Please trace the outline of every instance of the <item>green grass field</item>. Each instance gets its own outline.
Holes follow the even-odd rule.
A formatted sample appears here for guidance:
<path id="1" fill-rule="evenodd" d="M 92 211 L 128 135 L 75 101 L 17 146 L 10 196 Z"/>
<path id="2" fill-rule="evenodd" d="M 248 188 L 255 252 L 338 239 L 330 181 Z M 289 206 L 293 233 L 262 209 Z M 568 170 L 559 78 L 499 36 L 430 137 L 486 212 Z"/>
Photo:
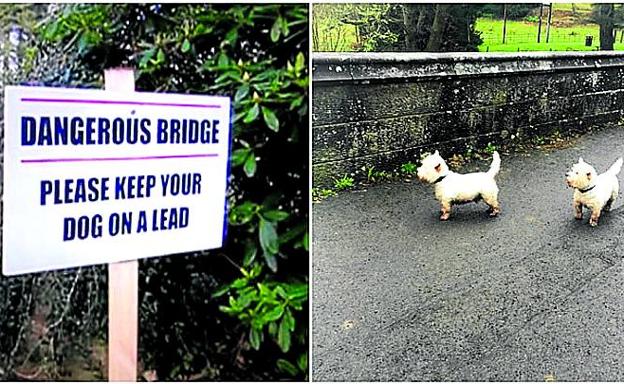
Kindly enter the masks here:
<path id="1" fill-rule="evenodd" d="M 587 13 L 591 11 L 591 3 L 553 3 L 553 6 L 557 9 L 561 9 L 571 11 L 573 10 L 573 5 L 576 10 L 580 12 L 587 12 Z"/>
<path id="2" fill-rule="evenodd" d="M 570 51 L 597 50 L 599 46 L 599 29 L 597 24 L 580 24 L 568 27 L 551 26 L 549 42 L 546 44 L 546 27 L 544 22 L 542 28 L 541 42 L 537 43 L 538 24 L 524 21 L 507 21 L 506 43 L 502 44 L 503 21 L 483 18 L 479 18 L 476 24 L 476 29 L 482 33 L 481 37 L 484 42 L 479 48 L 480 52 L 527 51 Z M 624 49 L 624 44 L 618 42 L 622 33 L 618 33 L 615 46 L 615 50 Z M 585 46 L 585 39 L 587 35 L 593 36 L 593 42 L 591 47 Z"/>

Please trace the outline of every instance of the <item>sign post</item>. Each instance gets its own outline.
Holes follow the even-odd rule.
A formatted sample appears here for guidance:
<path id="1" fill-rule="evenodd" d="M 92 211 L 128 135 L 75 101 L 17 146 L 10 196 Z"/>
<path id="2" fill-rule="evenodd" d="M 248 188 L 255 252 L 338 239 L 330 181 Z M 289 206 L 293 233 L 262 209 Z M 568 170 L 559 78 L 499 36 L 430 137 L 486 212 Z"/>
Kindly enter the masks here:
<path id="1" fill-rule="evenodd" d="M 138 260 L 132 260 L 108 264 L 108 366 L 108 381 L 136 381 L 137 371 L 138 313 Z M 105 90 L 133 93 L 135 89 L 133 69 L 109 69 L 105 71 Z"/>
<path id="2" fill-rule="evenodd" d="M 138 259 L 219 248 L 223 245 L 227 228 L 226 194 L 229 174 L 229 158 L 231 138 L 231 106 L 229 97 L 197 95 L 135 92 L 133 70 L 112 69 L 105 72 L 105 90 L 94 90 L 39 87 L 6 87 L 4 110 L 4 185 L 2 271 L 5 276 L 99 264 L 109 264 L 109 381 L 137 381 L 138 311 Z"/>

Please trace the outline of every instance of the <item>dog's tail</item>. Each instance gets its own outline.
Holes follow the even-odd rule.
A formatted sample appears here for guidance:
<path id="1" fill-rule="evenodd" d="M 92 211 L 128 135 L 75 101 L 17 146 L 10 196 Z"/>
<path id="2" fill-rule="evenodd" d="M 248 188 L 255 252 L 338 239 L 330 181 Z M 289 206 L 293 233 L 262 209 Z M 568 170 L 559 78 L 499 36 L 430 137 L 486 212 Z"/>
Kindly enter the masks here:
<path id="1" fill-rule="evenodd" d="M 501 161 L 500 157 L 497 151 L 496 150 L 493 154 L 493 159 L 490 168 L 487 172 L 487 173 L 490 177 L 494 177 L 495 176 L 499 173 L 500 169 Z"/>
<path id="2" fill-rule="evenodd" d="M 606 173 L 614 176 L 620 173 L 623 164 L 623 160 L 624 159 L 620 158 L 606 171 Z"/>

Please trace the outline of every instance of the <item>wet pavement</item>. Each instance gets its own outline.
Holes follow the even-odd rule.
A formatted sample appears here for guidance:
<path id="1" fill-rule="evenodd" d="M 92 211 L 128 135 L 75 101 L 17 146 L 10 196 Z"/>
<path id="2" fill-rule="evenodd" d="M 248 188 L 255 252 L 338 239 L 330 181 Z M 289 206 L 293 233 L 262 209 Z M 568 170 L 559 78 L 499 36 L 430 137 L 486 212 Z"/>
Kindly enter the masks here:
<path id="1" fill-rule="evenodd" d="M 572 190 L 565 186 L 564 173 L 581 156 L 602 173 L 620 156 L 624 156 L 624 129 L 610 128 L 579 137 L 567 148 L 534 150 L 502 156 L 502 168 L 497 178 L 503 212 L 498 218 L 489 218 L 484 203 L 455 206 L 449 222 L 439 222 L 439 206 L 430 187 L 413 180 L 384 183 L 332 197 L 313 205 L 313 380 L 503 381 L 517 380 L 528 381 L 624 381 L 624 245 L 624 195 L 615 203 L 613 211 L 602 216 L 598 228 L 588 226 L 588 211 L 581 222 L 573 219 Z M 461 170 L 488 170 L 490 159 L 474 161 Z M 619 176 L 624 190 L 624 173 Z"/>

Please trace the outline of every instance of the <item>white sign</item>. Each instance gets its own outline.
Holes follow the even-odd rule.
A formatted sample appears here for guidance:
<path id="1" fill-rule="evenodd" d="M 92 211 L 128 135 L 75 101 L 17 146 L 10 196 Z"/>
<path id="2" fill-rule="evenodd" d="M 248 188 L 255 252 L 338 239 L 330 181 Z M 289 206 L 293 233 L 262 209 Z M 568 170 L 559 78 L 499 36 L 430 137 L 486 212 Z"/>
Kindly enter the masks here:
<path id="1" fill-rule="evenodd" d="M 230 144 L 230 99 L 225 97 L 171 94 L 113 92 L 109 91 L 32 87 L 7 87 L 5 91 L 3 240 L 3 274 L 10 275 L 134 259 L 222 247 L 226 229 L 226 195 Z"/>

